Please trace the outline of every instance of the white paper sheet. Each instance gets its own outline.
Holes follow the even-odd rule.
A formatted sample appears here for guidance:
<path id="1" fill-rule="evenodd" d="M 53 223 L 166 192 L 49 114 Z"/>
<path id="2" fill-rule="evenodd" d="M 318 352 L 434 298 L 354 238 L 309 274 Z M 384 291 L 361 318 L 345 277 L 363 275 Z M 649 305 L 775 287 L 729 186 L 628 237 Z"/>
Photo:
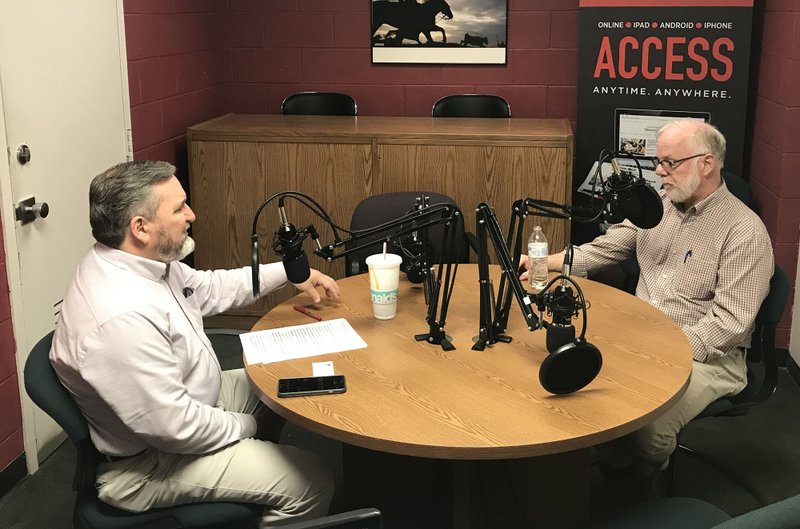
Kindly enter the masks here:
<path id="1" fill-rule="evenodd" d="M 355 331 L 345 318 L 332 320 L 240 334 L 240 338 L 245 356 L 249 364 L 270 363 L 368 347 L 366 343 Z"/>

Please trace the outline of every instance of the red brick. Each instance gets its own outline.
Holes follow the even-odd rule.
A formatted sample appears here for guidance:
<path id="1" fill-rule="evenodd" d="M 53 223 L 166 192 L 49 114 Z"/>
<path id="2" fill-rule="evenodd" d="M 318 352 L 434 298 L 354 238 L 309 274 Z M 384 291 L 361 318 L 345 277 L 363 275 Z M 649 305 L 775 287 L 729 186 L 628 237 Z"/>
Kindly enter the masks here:
<path id="1" fill-rule="evenodd" d="M 579 18 L 578 11 L 565 11 L 551 13 L 550 42 L 551 47 L 558 48 L 577 49 L 579 40 Z"/>
<path id="2" fill-rule="evenodd" d="M 161 32 L 160 39 L 163 43 L 161 51 L 165 54 L 178 54 L 196 51 L 215 50 L 222 48 L 222 30 L 218 15 L 210 14 L 182 14 L 165 16 L 167 27 L 156 28 Z"/>
<path id="3" fill-rule="evenodd" d="M 297 0 L 229 0 L 229 11 L 234 12 L 238 11 L 245 12 L 249 12 L 272 11 L 282 9 L 289 9 L 296 10 L 297 6 Z"/>
<path id="4" fill-rule="evenodd" d="M 0 402 L 4 402 L 0 415 L 0 439 L 6 439 L 16 430 L 20 428 L 22 423 L 21 414 L 18 380 L 16 376 L 10 376 L 0 382 Z"/>
<path id="5" fill-rule="evenodd" d="M 800 60 L 793 60 L 790 65 L 787 86 L 792 88 L 788 89 L 785 98 L 786 104 L 797 107 L 800 106 L 800 92 L 797 88 L 800 84 Z"/>
<path id="6" fill-rule="evenodd" d="M 578 54 L 576 50 L 518 50 L 511 54 L 513 73 L 513 83 L 518 84 L 569 85 L 577 85 Z"/>
<path id="7" fill-rule="evenodd" d="M 781 198 L 800 198 L 800 172 L 800 154 L 783 154 L 781 158 L 782 164 L 780 192 Z"/>
<path id="8" fill-rule="evenodd" d="M 367 28 L 370 28 L 371 18 L 369 11 L 359 12 L 337 12 L 334 15 L 334 47 L 371 47 L 371 39 Z"/>
<path id="9" fill-rule="evenodd" d="M 227 4 L 226 0 L 172 0 L 174 4 L 174 11 L 177 13 L 199 13 L 208 12 L 221 13 L 227 10 Z"/>
<path id="10" fill-rule="evenodd" d="M 751 182 L 756 181 L 776 196 L 780 195 L 782 162 L 780 153 L 773 147 L 769 145 L 759 138 L 754 138 L 752 151 L 752 155 L 750 169 L 750 178 Z"/>
<path id="11" fill-rule="evenodd" d="M 371 78 L 370 49 L 361 50 L 341 49 L 307 49 L 301 51 L 302 72 L 301 77 L 303 83 L 370 83 Z"/>
<path id="12" fill-rule="evenodd" d="M 476 87 L 476 93 L 489 93 L 501 96 L 509 103 L 512 113 L 512 117 L 529 118 L 541 118 L 545 117 L 546 109 L 546 88 L 541 86 L 522 86 L 518 85 L 504 86 L 486 86 L 480 85 Z"/>
<path id="13" fill-rule="evenodd" d="M 193 114 L 194 123 L 187 123 L 185 127 L 217 117 L 227 112 L 225 102 L 225 91 L 224 86 L 219 85 L 200 90 L 193 93 L 195 110 L 197 111 Z"/>
<path id="14" fill-rule="evenodd" d="M 333 45 L 333 14 L 328 12 L 317 13 L 311 12 L 277 12 L 269 14 L 265 20 L 265 39 L 267 47 L 278 48 L 316 48 L 320 47 L 329 48 Z M 364 26 L 365 33 L 368 26 Z"/>
<path id="15" fill-rule="evenodd" d="M 169 140 L 149 147 L 145 149 L 134 151 L 134 159 L 139 160 L 157 160 L 166 161 L 174 165 L 177 165 L 179 157 L 176 151 L 176 140 Z"/>
<path id="16" fill-rule="evenodd" d="M 173 6 L 172 2 L 166 2 L 163 0 L 124 0 L 123 7 L 125 14 L 132 13 L 144 13 L 148 14 L 159 13 L 169 13 L 173 12 Z"/>
<path id="17" fill-rule="evenodd" d="M 186 134 L 186 128 L 199 122 L 204 121 L 200 115 L 202 111 L 197 108 L 193 92 L 171 98 L 164 102 L 163 109 L 164 132 L 165 138 L 170 139 Z"/>
<path id="18" fill-rule="evenodd" d="M 488 85 L 510 85 L 512 80 L 512 73 L 510 65 L 490 65 L 482 66 L 460 65 L 442 66 L 442 84 L 463 85 L 473 84 Z"/>
<path id="19" fill-rule="evenodd" d="M 7 265 L 5 260 L 0 261 L 0 322 L 8 320 L 11 318 L 10 302 L 10 298 Z"/>
<path id="20" fill-rule="evenodd" d="M 146 15 L 126 14 L 124 18 L 125 22 L 126 45 L 127 57 L 128 61 L 140 59 L 160 56 L 162 51 L 157 29 L 160 25 L 159 21 L 160 17 L 156 15 Z"/>
<path id="21" fill-rule="evenodd" d="M 200 52 L 188 55 L 180 56 L 176 59 L 176 67 L 177 87 L 179 93 L 207 88 L 224 84 L 224 62 L 222 49 L 208 52 Z"/>
<path id="22" fill-rule="evenodd" d="M 300 0 L 299 5 L 299 11 L 335 11 L 339 12 L 344 11 L 364 11 L 370 9 L 364 7 L 368 4 L 362 0 L 338 0 L 334 1 L 328 0 Z"/>
<path id="23" fill-rule="evenodd" d="M 177 94 L 178 90 L 177 86 L 175 58 L 171 56 L 154 58 L 138 61 L 138 66 L 139 84 L 141 92 L 141 103 L 147 103 L 163 99 Z"/>
<path id="24" fill-rule="evenodd" d="M 10 318 L 0 319 L 0 380 L 4 380 L 16 374 L 16 350 L 13 332 L 12 322 Z M 6 301 L 0 301 L 1 304 Z"/>
<path id="25" fill-rule="evenodd" d="M 364 85 L 350 86 L 338 86 L 339 91 L 343 91 L 353 96 L 356 100 L 358 108 L 358 114 L 364 116 L 401 116 L 405 115 L 404 90 L 403 86 L 368 86 Z"/>
<path id="26" fill-rule="evenodd" d="M 133 141 L 134 150 L 141 150 L 161 142 L 164 138 L 164 131 L 161 108 L 161 103 L 156 103 L 144 104 L 131 108 L 131 121 Z"/>
<path id="27" fill-rule="evenodd" d="M 128 61 L 128 78 L 130 106 L 135 106 L 142 103 L 139 74 L 139 61 Z"/>
<path id="28" fill-rule="evenodd" d="M 765 98 L 761 97 L 757 99 L 756 107 L 754 132 L 755 136 L 764 141 L 780 152 L 784 152 L 785 148 L 787 128 L 787 124 L 786 120 L 787 116 L 786 107 Z"/>
<path id="29" fill-rule="evenodd" d="M 785 199 L 781 198 L 778 203 L 777 214 L 777 232 L 773 241 L 779 243 L 796 243 L 800 234 L 800 199 Z"/>
<path id="30" fill-rule="evenodd" d="M 15 430 L 6 438 L 0 441 L 0 469 L 7 467 L 11 463 L 24 453 L 23 441 L 21 423 L 19 427 Z"/>
<path id="31" fill-rule="evenodd" d="M 784 102 L 789 98 L 792 91 L 788 89 L 792 63 L 789 59 L 768 55 L 763 55 L 760 62 L 759 71 L 759 75 L 757 83 L 759 96 L 767 98 L 777 102 Z"/>
<path id="32" fill-rule="evenodd" d="M 562 10 L 576 10 L 578 7 L 578 0 L 538 0 L 534 1 L 528 0 L 508 0 L 508 8 L 509 12 L 513 11 L 536 10 L 549 10 L 553 11 Z"/>
<path id="33" fill-rule="evenodd" d="M 787 58 L 791 58 L 793 48 L 794 26 L 795 16 L 788 16 L 784 13 L 777 13 L 767 12 L 764 17 L 764 36 L 762 44 L 762 54 L 767 54 Z"/>
<path id="34" fill-rule="evenodd" d="M 541 11 L 524 11 L 515 13 L 508 20 L 508 36 L 507 41 L 515 50 L 524 49 L 541 49 L 548 48 L 550 44 L 551 25 L 549 12 Z"/>
<path id="35" fill-rule="evenodd" d="M 236 12 L 225 14 L 222 19 L 223 23 L 223 46 L 228 47 L 264 47 L 264 34 L 263 15 L 260 13 L 242 13 Z"/>
<path id="36" fill-rule="evenodd" d="M 443 84 L 443 67 L 439 65 L 416 65 L 412 66 L 400 64 L 373 64 L 371 68 L 371 84 L 376 85 L 382 84 L 403 86 Z"/>
<path id="37" fill-rule="evenodd" d="M 567 118 L 573 121 L 577 120 L 577 86 L 549 86 L 547 89 L 547 108 L 545 117 L 550 118 Z"/>
<path id="38" fill-rule="evenodd" d="M 262 84 L 246 84 L 228 83 L 225 85 L 226 95 L 226 110 L 235 113 L 265 113 L 269 112 L 267 105 L 266 94 L 269 87 Z"/>
<path id="39" fill-rule="evenodd" d="M 300 50 L 287 50 L 265 49 L 256 50 L 246 49 L 233 49 L 232 54 L 233 82 L 297 82 L 301 81 L 300 68 Z"/>

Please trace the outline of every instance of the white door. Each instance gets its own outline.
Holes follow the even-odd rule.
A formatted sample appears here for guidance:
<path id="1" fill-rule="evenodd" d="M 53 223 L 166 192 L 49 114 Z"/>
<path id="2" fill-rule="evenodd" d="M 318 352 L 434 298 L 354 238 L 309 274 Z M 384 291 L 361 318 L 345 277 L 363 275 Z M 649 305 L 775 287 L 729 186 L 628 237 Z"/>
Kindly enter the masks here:
<path id="1" fill-rule="evenodd" d="M 64 438 L 59 427 L 29 401 L 20 376 L 30 348 L 54 326 L 55 316 L 77 262 L 93 241 L 88 221 L 88 183 L 94 175 L 128 157 L 129 115 L 122 0 L 1 0 L 0 5 L 0 125 L 5 127 L 0 136 L 0 147 L 8 146 L 9 159 L 0 161 L 0 190 L 2 210 L 23 416 L 23 433 L 29 471 L 35 471 L 39 462 Z M 24 225 L 14 219 L 15 204 L 32 197 L 49 205 L 49 215 Z M 30 160 L 23 164 L 15 155 L 22 144 L 29 148 Z"/>

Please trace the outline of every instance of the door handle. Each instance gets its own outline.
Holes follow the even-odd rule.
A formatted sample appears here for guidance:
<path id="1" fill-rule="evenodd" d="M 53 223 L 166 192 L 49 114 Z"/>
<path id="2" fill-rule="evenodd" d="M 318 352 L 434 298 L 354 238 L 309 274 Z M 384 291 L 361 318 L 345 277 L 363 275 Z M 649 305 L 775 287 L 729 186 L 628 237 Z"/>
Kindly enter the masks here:
<path id="1" fill-rule="evenodd" d="M 34 221 L 38 218 L 44 218 L 48 216 L 49 212 L 49 205 L 45 202 L 36 202 L 34 197 L 30 197 L 30 198 L 20 201 L 15 209 L 16 215 L 16 220 L 20 221 L 22 225 L 24 225 Z"/>

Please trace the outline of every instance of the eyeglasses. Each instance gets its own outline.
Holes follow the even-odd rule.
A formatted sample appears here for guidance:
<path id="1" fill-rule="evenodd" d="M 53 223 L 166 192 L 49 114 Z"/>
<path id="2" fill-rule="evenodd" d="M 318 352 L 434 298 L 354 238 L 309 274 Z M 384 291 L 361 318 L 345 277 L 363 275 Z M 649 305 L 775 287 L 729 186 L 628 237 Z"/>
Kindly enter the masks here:
<path id="1" fill-rule="evenodd" d="M 699 157 L 707 155 L 709 153 L 702 153 L 676 160 L 664 159 L 660 159 L 657 157 L 653 157 L 652 159 L 655 166 L 661 165 L 667 172 L 671 172 L 676 169 L 679 165 L 688 160 Z"/>

